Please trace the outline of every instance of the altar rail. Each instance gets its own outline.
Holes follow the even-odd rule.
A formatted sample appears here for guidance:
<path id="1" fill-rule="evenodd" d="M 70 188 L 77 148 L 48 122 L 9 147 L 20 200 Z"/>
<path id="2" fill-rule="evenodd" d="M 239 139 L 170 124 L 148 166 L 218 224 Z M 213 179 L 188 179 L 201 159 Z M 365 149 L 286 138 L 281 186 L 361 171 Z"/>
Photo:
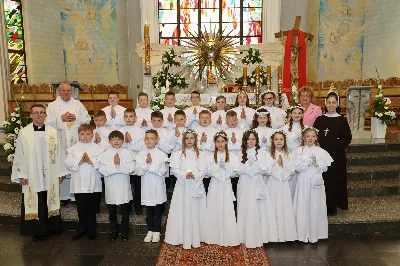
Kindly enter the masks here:
<path id="1" fill-rule="evenodd" d="M 83 89 L 80 93 L 80 100 L 91 115 L 96 110 L 101 109 L 108 105 L 108 91 L 119 91 L 120 105 L 129 108 L 133 108 L 133 100 L 128 98 L 128 86 L 124 86 L 119 84 L 112 85 L 98 84 L 94 85 L 80 84 Z M 9 101 L 9 109 L 10 113 L 14 111 L 16 104 L 15 100 L 19 100 L 21 91 L 22 89 L 24 98 L 22 103 L 25 113 L 29 113 L 30 107 L 34 104 L 42 104 L 46 106 L 56 98 L 56 90 L 49 84 L 39 84 L 35 85 L 23 84 L 11 84 L 11 94 L 12 100 Z"/>

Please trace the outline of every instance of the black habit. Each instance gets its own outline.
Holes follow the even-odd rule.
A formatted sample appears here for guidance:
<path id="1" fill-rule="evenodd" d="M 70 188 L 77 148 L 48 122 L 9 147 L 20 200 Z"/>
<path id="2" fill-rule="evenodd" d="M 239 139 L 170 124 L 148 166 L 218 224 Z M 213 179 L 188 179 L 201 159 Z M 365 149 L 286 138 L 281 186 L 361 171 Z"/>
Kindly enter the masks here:
<path id="1" fill-rule="evenodd" d="M 344 116 L 330 117 L 324 115 L 317 118 L 313 126 L 319 130 L 318 136 L 318 140 L 320 147 L 326 150 L 330 154 L 334 161 L 325 173 L 323 173 L 323 177 L 325 185 L 327 206 L 332 207 L 337 207 L 347 211 L 348 207 L 347 183 L 346 156 L 346 149 L 351 142 L 352 136 L 350 128 L 347 120 Z"/>

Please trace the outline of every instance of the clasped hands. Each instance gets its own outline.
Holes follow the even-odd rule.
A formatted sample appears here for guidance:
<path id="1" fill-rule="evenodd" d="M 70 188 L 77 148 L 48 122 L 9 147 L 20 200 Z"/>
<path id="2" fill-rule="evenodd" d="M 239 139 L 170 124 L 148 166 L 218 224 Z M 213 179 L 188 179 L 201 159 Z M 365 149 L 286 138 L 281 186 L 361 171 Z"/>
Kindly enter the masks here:
<path id="1" fill-rule="evenodd" d="M 188 173 L 187 171 L 186 178 L 187 179 L 195 179 L 195 178 L 192 172 L 190 170 Z"/>
<path id="2" fill-rule="evenodd" d="M 74 122 L 76 119 L 76 115 L 68 112 L 68 111 L 62 115 L 61 118 L 63 122 Z"/>
<path id="3" fill-rule="evenodd" d="M 80 159 L 79 165 L 84 164 L 82 163 L 87 163 L 91 165 L 93 165 L 93 164 L 87 153 L 85 152 L 82 156 L 81 161 Z"/>

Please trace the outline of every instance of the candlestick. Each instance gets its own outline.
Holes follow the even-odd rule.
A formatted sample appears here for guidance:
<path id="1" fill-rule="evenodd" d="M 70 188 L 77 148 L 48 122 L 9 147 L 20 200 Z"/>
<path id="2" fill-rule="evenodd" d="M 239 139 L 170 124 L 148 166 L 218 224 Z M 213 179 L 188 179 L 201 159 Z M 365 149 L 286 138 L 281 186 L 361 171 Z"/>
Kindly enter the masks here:
<path id="1" fill-rule="evenodd" d="M 247 67 L 246 65 L 243 69 L 243 81 L 242 85 L 244 90 L 247 92 Z"/>
<path id="2" fill-rule="evenodd" d="M 257 65 L 255 71 L 255 83 L 256 101 L 256 105 L 260 104 L 259 103 L 260 89 L 260 67 L 261 66 Z"/>
<path id="3" fill-rule="evenodd" d="M 266 76 L 267 90 L 272 90 L 272 77 L 271 66 L 267 66 Z"/>
<path id="4" fill-rule="evenodd" d="M 145 75 L 149 75 L 151 74 L 150 59 L 150 32 L 149 25 L 147 25 L 147 20 L 146 23 L 144 27 L 144 32 L 145 50 L 145 66 L 144 73 Z"/>
<path id="5" fill-rule="evenodd" d="M 278 66 L 278 94 L 279 100 L 278 98 L 279 104 L 280 109 L 282 106 L 282 99 L 281 101 L 282 95 L 281 97 L 282 93 L 282 85 L 283 79 L 282 66 Z"/>

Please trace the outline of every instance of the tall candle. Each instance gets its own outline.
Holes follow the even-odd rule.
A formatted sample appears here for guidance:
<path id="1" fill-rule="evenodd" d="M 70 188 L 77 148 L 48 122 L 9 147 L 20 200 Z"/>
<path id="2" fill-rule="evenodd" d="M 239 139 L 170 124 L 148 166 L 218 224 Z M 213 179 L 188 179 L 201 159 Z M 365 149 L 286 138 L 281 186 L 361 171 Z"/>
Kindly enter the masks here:
<path id="1" fill-rule="evenodd" d="M 272 75 L 271 66 L 267 66 L 266 76 L 267 90 L 272 90 Z"/>
<path id="2" fill-rule="evenodd" d="M 260 67 L 261 66 L 257 65 L 255 71 L 255 82 L 256 102 L 257 106 L 259 102 L 260 90 L 260 85 L 261 87 L 260 80 Z"/>
<path id="3" fill-rule="evenodd" d="M 144 73 L 145 75 L 149 75 L 151 74 L 150 59 L 150 31 L 149 26 L 146 21 L 146 23 L 144 27 L 144 32 L 145 50 L 145 66 Z"/>
<path id="4" fill-rule="evenodd" d="M 243 69 L 243 84 L 242 84 L 245 90 L 247 91 L 247 68 L 246 65 Z"/>

